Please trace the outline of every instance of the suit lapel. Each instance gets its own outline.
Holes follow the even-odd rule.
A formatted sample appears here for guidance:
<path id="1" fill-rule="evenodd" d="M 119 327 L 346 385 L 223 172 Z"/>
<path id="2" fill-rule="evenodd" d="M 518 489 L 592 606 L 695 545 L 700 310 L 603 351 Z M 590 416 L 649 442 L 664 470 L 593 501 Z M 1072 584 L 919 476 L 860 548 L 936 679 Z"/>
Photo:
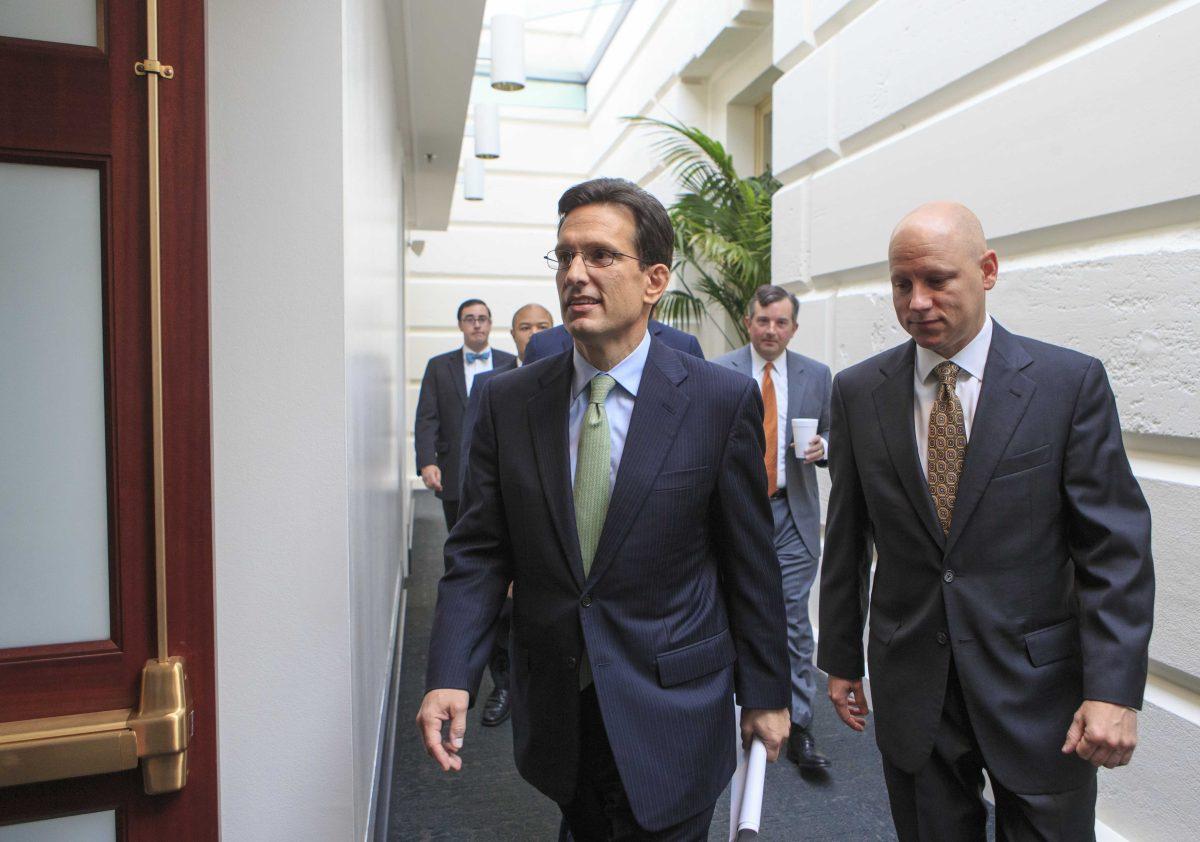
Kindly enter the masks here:
<path id="1" fill-rule="evenodd" d="M 963 473 L 956 497 L 946 549 L 948 554 L 964 530 L 1031 399 L 1037 386 L 1019 371 L 1033 361 L 1012 336 L 998 324 L 994 324 L 992 340 L 988 355 L 980 394 L 965 458 Z"/>
<path id="2" fill-rule="evenodd" d="M 670 350 L 655 339 L 652 344 L 639 388 L 617 476 L 589 578 L 594 583 L 607 571 L 650 490 L 676 435 L 689 402 L 689 397 L 677 388 L 686 377 L 686 371 Z"/>
<path id="3" fill-rule="evenodd" d="M 572 364 L 572 355 L 564 353 L 539 380 L 541 388 L 528 402 L 528 420 L 543 491 L 554 527 L 573 576 L 581 590 L 584 584 L 583 569 L 573 506 L 568 435 L 568 421 Z"/>
<path id="4" fill-rule="evenodd" d="M 809 386 L 809 381 L 803 359 L 798 353 L 786 351 L 787 371 L 788 403 L 785 436 L 785 440 L 790 447 L 792 443 L 791 418 L 803 417 L 802 410 L 805 394 Z"/>
<path id="5" fill-rule="evenodd" d="M 915 510 L 931 536 L 940 548 L 945 544 L 945 536 L 937 519 L 927 481 L 922 474 L 916 446 L 914 426 L 914 402 L 913 365 L 915 357 L 915 344 L 911 341 L 897 352 L 893 365 L 882 368 L 886 379 L 874 389 L 873 396 L 883 438 L 895 470 Z"/>
<path id="6" fill-rule="evenodd" d="M 461 349 L 450 357 L 448 367 L 450 371 L 453 386 L 464 408 L 467 403 L 467 395 L 465 381 L 465 355 Z"/>

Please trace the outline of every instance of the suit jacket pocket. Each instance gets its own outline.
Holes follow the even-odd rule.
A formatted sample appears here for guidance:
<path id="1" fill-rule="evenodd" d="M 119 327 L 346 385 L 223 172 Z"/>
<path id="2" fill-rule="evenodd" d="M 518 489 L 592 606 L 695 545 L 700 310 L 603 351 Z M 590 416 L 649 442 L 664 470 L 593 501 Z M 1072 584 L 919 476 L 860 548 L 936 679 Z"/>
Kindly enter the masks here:
<path id="1" fill-rule="evenodd" d="M 1031 663 L 1038 667 L 1076 655 L 1080 650 L 1078 618 L 1072 617 L 1054 625 L 1025 634 L 1024 640 Z"/>
<path id="2" fill-rule="evenodd" d="M 439 439 L 435 445 L 435 452 L 440 455 L 450 452 L 450 443 Z"/>
<path id="3" fill-rule="evenodd" d="M 1052 447 L 1048 444 L 1027 452 L 1003 459 L 998 464 L 992 476 L 993 480 L 1037 467 L 1049 461 Z"/>
<path id="4" fill-rule="evenodd" d="M 659 475 L 656 479 L 653 486 L 653 491 L 659 491 L 693 487 L 704 479 L 705 475 L 712 471 L 708 466 L 673 471 Z"/>
<path id="5" fill-rule="evenodd" d="M 871 611 L 869 626 L 869 635 L 887 646 L 902 623 L 887 617 L 877 611 Z"/>
<path id="6" fill-rule="evenodd" d="M 725 668 L 736 660 L 736 650 L 730 633 L 727 629 L 714 636 L 656 656 L 660 684 L 663 688 L 674 686 Z"/>

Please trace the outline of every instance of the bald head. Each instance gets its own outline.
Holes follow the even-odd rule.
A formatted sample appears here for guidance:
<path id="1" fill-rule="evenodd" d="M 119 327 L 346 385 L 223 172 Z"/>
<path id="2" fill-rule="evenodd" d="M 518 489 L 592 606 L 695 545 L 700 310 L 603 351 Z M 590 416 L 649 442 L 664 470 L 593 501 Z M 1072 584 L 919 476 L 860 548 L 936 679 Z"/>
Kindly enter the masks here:
<path id="1" fill-rule="evenodd" d="M 525 351 L 531 337 L 536 333 L 554 326 L 553 318 L 548 310 L 540 304 L 530 303 L 520 308 L 513 314 L 511 332 L 520 360 L 524 360 Z"/>
<path id="2" fill-rule="evenodd" d="M 511 326 L 515 331 L 520 323 L 527 320 L 542 321 L 547 321 L 552 325 L 553 319 L 548 309 L 539 304 L 531 303 L 523 306 L 514 313 Z"/>
<path id="3" fill-rule="evenodd" d="M 924 204 L 907 214 L 892 231 L 888 254 L 894 305 L 899 322 L 920 346 L 950 359 L 971 341 L 983 326 L 986 318 L 985 296 L 997 280 L 998 265 L 995 252 L 988 248 L 980 221 L 969 209 L 958 203 L 940 201 Z"/>
<path id="4" fill-rule="evenodd" d="M 936 201 L 921 205 L 904 216 L 893 230 L 889 247 L 889 254 L 897 244 L 907 244 L 911 241 L 936 242 L 962 249 L 964 253 L 976 258 L 988 250 L 982 226 L 978 218 L 970 209 L 959 203 L 947 201 Z"/>

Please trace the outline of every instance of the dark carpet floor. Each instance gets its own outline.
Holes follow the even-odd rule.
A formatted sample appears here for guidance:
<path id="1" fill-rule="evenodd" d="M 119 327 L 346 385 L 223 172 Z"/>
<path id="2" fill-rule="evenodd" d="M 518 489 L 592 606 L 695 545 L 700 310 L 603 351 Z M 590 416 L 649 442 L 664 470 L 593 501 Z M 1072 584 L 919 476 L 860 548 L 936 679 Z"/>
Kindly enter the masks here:
<path id="1" fill-rule="evenodd" d="M 415 494 L 416 518 L 412 567 L 408 590 L 388 839 L 394 842 L 421 840 L 555 840 L 559 819 L 557 806 L 520 778 L 513 763 L 510 724 L 488 729 L 479 725 L 478 710 L 471 710 L 460 774 L 446 774 L 425 754 L 413 721 L 420 703 L 437 580 L 443 568 L 441 550 L 445 535 L 440 504 L 430 493 Z M 814 778 L 801 777 L 795 766 L 782 760 L 768 768 L 761 839 L 766 840 L 894 840 L 879 759 L 872 733 L 856 734 L 842 725 L 824 700 L 824 688 L 820 686 L 813 730 L 819 747 L 834 760 L 831 775 Z M 710 840 L 728 839 L 728 794 L 718 804 Z M 481 697 L 491 691 L 490 679 L 485 678 Z"/>

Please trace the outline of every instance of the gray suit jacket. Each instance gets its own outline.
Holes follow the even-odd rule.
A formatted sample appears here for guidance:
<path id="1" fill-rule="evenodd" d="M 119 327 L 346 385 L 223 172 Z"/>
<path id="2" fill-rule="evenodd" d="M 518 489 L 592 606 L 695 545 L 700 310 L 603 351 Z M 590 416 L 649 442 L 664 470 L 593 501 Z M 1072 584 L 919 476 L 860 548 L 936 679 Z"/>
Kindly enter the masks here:
<path id="1" fill-rule="evenodd" d="M 819 418 L 818 434 L 829 441 L 830 414 L 830 400 L 832 377 L 829 367 L 815 360 L 795 352 L 787 351 L 788 402 L 786 440 L 787 451 L 785 480 L 788 504 L 797 529 L 806 547 L 815 559 L 820 557 L 820 504 L 815 465 L 826 466 L 825 460 L 807 465 L 794 454 L 790 418 Z M 716 364 L 735 370 L 754 378 L 751 347 L 746 345 L 714 360 Z"/>

